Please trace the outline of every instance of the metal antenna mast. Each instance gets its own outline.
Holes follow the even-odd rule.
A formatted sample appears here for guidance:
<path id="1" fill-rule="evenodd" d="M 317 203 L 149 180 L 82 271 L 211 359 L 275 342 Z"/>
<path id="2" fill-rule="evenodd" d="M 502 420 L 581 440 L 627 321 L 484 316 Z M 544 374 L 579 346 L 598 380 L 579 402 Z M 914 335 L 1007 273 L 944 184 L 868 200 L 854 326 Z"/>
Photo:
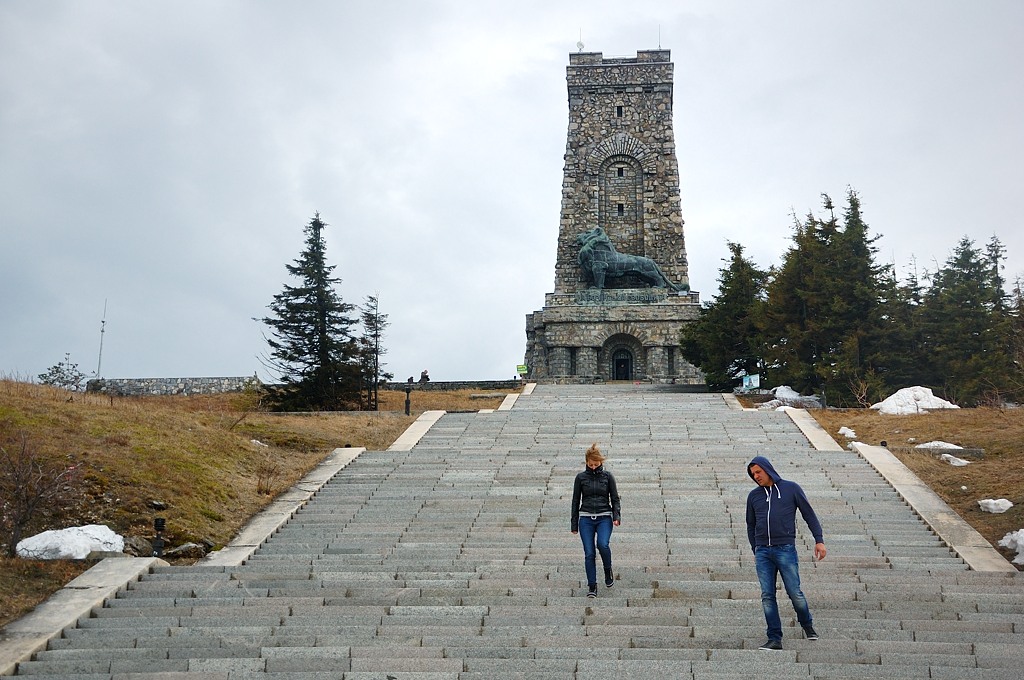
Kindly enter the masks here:
<path id="1" fill-rule="evenodd" d="M 101 376 L 101 369 L 103 345 L 103 339 L 105 331 L 105 320 L 107 305 L 107 300 L 105 299 L 104 303 L 103 316 L 101 322 L 98 362 L 96 372 L 96 377 L 98 380 Z"/>

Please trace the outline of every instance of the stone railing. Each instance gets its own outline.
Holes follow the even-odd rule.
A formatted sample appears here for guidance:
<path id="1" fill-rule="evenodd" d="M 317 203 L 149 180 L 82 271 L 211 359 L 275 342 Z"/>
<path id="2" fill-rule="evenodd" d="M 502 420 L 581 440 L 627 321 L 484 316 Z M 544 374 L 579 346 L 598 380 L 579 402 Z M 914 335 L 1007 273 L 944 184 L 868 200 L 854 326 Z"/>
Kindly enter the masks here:
<path id="1" fill-rule="evenodd" d="M 151 396 L 209 394 L 236 392 L 258 387 L 262 384 L 256 376 L 240 377 L 170 378 L 128 378 L 96 379 L 88 381 L 86 388 L 88 392 L 107 394 L 118 396 Z M 432 381 L 411 383 L 413 390 L 423 391 L 480 390 L 518 390 L 523 386 L 522 380 L 504 380 L 472 381 Z M 410 384 L 406 382 L 390 382 L 382 385 L 381 389 L 393 391 L 404 391 Z"/>
<path id="2" fill-rule="evenodd" d="M 381 389 L 392 391 L 404 391 L 407 387 L 411 386 L 413 390 L 430 391 L 447 391 L 471 389 L 478 390 L 518 390 L 524 385 L 523 381 L 516 379 L 508 380 L 468 381 L 456 381 L 402 382 L 390 382 L 382 385 Z"/>
<path id="3" fill-rule="evenodd" d="M 238 392 L 261 385 L 257 376 L 241 377 L 166 378 L 130 378 L 96 379 L 88 381 L 85 391 L 120 396 L 151 396 L 211 394 Z"/>

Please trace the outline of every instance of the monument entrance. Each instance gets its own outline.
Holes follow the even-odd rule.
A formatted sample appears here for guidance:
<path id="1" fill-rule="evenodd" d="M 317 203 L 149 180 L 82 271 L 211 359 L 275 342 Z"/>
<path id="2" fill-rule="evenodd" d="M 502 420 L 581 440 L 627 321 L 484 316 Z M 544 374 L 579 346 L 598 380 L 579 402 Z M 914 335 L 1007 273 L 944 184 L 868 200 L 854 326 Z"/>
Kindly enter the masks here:
<path id="1" fill-rule="evenodd" d="M 638 380 L 703 385 L 703 375 L 679 355 L 680 330 L 699 316 L 699 295 L 689 289 L 673 125 L 673 68 L 669 50 L 649 50 L 630 58 L 604 58 L 601 53 L 571 53 L 567 73 L 569 118 L 553 293 L 546 294 L 544 308 L 526 316 L 528 379 L 546 382 L 590 382 L 606 380 Z"/>

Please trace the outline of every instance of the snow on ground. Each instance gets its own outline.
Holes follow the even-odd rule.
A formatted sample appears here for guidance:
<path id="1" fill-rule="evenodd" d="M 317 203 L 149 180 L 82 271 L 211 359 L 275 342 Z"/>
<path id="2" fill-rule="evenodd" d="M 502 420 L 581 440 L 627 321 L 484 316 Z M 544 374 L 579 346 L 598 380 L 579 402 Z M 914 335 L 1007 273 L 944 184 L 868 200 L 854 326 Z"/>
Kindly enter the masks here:
<path id="1" fill-rule="evenodd" d="M 1017 556 L 1011 561 L 1015 564 L 1020 564 L 1024 565 L 1024 529 L 1020 529 L 1014 532 L 1007 533 L 998 543 L 999 546 L 1008 548 L 1017 551 Z"/>
<path id="2" fill-rule="evenodd" d="M 957 457 L 950 454 L 941 454 L 940 459 L 948 463 L 953 466 L 957 467 L 961 467 L 970 464 L 970 461 L 965 460 Z"/>
<path id="3" fill-rule="evenodd" d="M 892 415 L 907 415 L 923 413 L 932 410 L 948 408 L 960 408 L 955 405 L 934 395 L 931 389 L 918 386 L 900 389 L 888 398 L 871 406 L 872 409 L 877 409 L 880 413 Z"/>
<path id="4" fill-rule="evenodd" d="M 770 390 L 775 398 L 760 405 L 757 410 L 772 410 L 783 411 L 791 407 L 799 409 L 808 408 L 822 408 L 822 403 L 819 397 L 813 396 L 803 396 L 798 392 L 787 386 L 779 386 Z"/>
<path id="5" fill-rule="evenodd" d="M 838 434 L 845 437 L 849 439 L 856 439 L 856 433 L 851 429 L 847 427 L 843 426 L 838 430 Z"/>
<path id="6" fill-rule="evenodd" d="M 941 441 L 933 441 L 917 445 L 915 448 L 940 449 L 962 449 L 963 447 L 954 444 Z"/>
<path id="7" fill-rule="evenodd" d="M 1000 499 L 996 500 L 990 499 L 978 500 L 978 503 L 983 511 L 999 514 L 1004 512 L 1013 507 L 1013 503 L 1006 499 Z"/>
<path id="8" fill-rule="evenodd" d="M 85 559 L 91 551 L 123 552 L 125 539 L 104 525 L 86 525 L 58 530 L 49 530 L 23 540 L 16 545 L 16 552 L 19 557 L 30 559 Z"/>

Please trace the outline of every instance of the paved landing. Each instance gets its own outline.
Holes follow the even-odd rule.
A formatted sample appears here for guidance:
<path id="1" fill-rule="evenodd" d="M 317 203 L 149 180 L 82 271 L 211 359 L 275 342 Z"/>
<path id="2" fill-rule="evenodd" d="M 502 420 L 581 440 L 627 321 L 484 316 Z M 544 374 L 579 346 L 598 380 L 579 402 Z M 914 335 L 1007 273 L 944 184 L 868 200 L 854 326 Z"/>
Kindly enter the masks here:
<path id="1" fill-rule="evenodd" d="M 1024 580 L 1018 572 L 976 572 L 924 523 L 885 479 L 854 451 L 815 449 L 787 413 L 731 409 L 721 395 L 676 393 L 664 386 L 600 386 L 539 386 L 506 409 L 476 414 L 444 414 L 423 431 L 409 450 L 367 451 L 352 459 L 239 565 L 155 566 L 16 668 L 19 674 L 47 678 L 332 678 L 342 680 L 501 680 L 515 678 L 760 678 L 1022 678 L 1020 650 L 1024 648 Z M 803 581 L 821 640 L 804 641 L 784 595 L 781 599 L 786 636 L 782 652 L 758 651 L 765 629 L 745 526 L 746 463 L 756 454 L 768 455 L 780 473 L 801 483 L 822 520 L 830 556 L 814 564 L 809 534 L 799 535 Z M 612 536 L 616 584 L 587 599 L 580 544 L 569 531 L 571 484 L 592 441 L 603 447 L 622 494 L 623 523 Z"/>

